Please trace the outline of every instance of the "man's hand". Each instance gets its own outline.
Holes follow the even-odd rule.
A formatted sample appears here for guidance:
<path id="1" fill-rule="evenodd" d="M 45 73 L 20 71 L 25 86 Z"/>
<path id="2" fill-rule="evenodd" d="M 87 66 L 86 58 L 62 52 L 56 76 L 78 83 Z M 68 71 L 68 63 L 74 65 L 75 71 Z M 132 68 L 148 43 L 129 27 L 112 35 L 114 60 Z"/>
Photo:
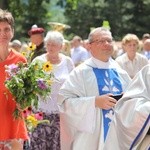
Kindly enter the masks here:
<path id="1" fill-rule="evenodd" d="M 95 106 L 99 108 L 108 110 L 109 109 L 115 106 L 115 105 L 117 101 L 117 100 L 112 97 L 111 98 L 112 94 L 105 94 L 107 95 L 96 96 L 95 101 Z"/>

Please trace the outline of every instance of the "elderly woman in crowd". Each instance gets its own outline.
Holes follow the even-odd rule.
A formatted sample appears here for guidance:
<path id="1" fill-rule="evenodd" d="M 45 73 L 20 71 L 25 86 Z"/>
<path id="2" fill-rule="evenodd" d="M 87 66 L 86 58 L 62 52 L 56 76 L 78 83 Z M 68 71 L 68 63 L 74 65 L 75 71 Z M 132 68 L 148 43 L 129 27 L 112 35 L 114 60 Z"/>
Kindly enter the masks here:
<path id="1" fill-rule="evenodd" d="M 117 62 L 121 67 L 123 69 L 128 73 L 131 78 L 133 78 L 139 70 L 140 71 L 143 67 L 144 66 L 148 64 L 148 59 L 143 55 L 137 52 L 139 47 L 139 38 L 134 34 L 127 34 L 122 40 L 122 44 L 123 50 L 126 52 L 120 56 L 119 55 L 116 59 Z"/>
<path id="2" fill-rule="evenodd" d="M 61 53 L 60 52 L 63 46 L 63 42 L 64 38 L 62 34 L 60 32 L 56 31 L 49 31 L 46 36 L 45 39 L 45 45 L 47 53 L 46 53 L 35 58 L 33 61 L 34 62 L 36 61 L 45 62 L 49 61 L 53 66 L 53 70 L 56 80 L 57 81 L 52 84 L 51 95 L 50 94 L 45 102 L 39 100 L 39 104 L 38 111 L 40 111 L 44 112 L 44 119 L 46 119 L 50 120 L 50 125 L 48 124 L 40 124 L 37 128 L 32 134 L 31 136 L 31 140 L 30 149 L 35 150 L 51 150 L 56 150 L 60 149 L 60 142 L 59 121 L 59 117 L 57 103 L 57 99 L 59 90 L 62 84 L 65 80 L 74 67 L 74 65 L 70 57 L 65 55 Z"/>

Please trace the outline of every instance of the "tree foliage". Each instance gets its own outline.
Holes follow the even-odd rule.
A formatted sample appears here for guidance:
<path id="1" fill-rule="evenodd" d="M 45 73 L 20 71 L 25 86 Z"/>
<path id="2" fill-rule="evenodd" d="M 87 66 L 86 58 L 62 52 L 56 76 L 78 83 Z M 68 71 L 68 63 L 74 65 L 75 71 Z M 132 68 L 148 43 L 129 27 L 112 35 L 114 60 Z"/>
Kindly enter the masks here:
<path id="1" fill-rule="evenodd" d="M 101 26 L 103 21 L 105 20 L 109 21 L 114 38 L 118 40 L 122 38 L 125 34 L 130 33 L 134 33 L 141 37 L 143 33 L 149 32 L 149 27 L 148 20 L 150 20 L 150 1 L 148 0 L 124 0 L 126 1 L 118 0 L 70 0 L 66 0 L 65 11 L 65 15 L 67 19 L 67 23 L 72 27 L 70 31 L 71 33 L 79 35 L 83 38 L 86 38 L 89 32 L 91 27 L 96 27 Z"/>
<path id="2" fill-rule="evenodd" d="M 24 18 L 23 22 L 22 23 L 22 28 L 28 29 L 27 30 L 23 35 L 27 34 L 27 32 L 31 27 L 32 25 L 36 24 L 41 27 L 45 28 L 47 25 L 47 23 L 49 19 L 50 13 L 48 13 L 47 2 L 46 0 L 37 0 L 39 1 L 32 0 L 28 0 L 28 3 L 23 3 L 24 8 L 23 6 L 24 12 L 23 10 L 22 18 Z"/>
<path id="3" fill-rule="evenodd" d="M 62 7 L 62 10 L 58 7 L 51 5 L 54 1 L 46 0 L 14 0 L 16 1 L 8 0 L 1 0 L 0 3 L 1 8 L 7 9 L 12 12 L 12 13 L 15 18 L 16 28 L 16 33 L 15 38 L 28 38 L 27 32 L 33 24 L 44 27 L 47 31 L 49 28 L 47 22 L 52 21 L 60 22 L 61 23 L 66 23 L 72 27 L 64 33 L 71 39 L 72 36 L 77 35 L 81 36 L 83 38 L 87 38 L 91 28 L 101 26 L 104 20 L 108 20 L 110 24 L 111 30 L 115 39 L 118 40 L 122 39 L 123 36 L 128 33 L 134 33 L 141 37 L 145 33 L 149 32 L 150 8 L 150 1 L 148 0 L 89 0 L 55 0 L 55 3 L 56 4 Z"/>
<path id="4" fill-rule="evenodd" d="M 51 15 L 49 11 L 49 4 L 50 0 L 14 0 L 16 1 L 8 0 L 4 0 L 4 2 L 0 5 L 4 6 L 1 8 L 9 10 L 13 15 L 15 19 L 15 29 L 16 33 L 15 38 L 24 39 L 22 40 L 28 39 L 28 34 L 27 34 L 30 29 L 32 25 L 36 24 L 41 27 L 44 27 L 46 30 L 48 27 L 47 22 L 48 22 Z"/>

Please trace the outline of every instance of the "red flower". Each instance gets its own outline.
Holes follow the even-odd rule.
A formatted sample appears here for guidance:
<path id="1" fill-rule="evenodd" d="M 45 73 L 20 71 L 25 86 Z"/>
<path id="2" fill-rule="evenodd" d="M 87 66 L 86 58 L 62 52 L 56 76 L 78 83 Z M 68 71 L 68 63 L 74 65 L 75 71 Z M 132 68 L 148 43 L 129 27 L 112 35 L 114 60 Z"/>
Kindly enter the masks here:
<path id="1" fill-rule="evenodd" d="M 24 110 L 23 111 L 23 117 L 26 118 L 30 115 L 31 115 L 32 111 L 32 109 L 33 108 L 29 107 Z"/>
<path id="2" fill-rule="evenodd" d="M 43 114 L 44 113 L 40 112 L 35 114 L 35 118 L 38 120 L 43 120 Z"/>

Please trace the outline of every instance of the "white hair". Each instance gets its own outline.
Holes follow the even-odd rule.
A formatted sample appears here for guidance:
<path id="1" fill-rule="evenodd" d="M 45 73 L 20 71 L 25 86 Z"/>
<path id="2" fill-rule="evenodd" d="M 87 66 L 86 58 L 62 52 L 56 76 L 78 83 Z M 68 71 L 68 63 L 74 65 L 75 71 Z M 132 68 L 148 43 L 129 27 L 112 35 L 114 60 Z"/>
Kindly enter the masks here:
<path id="1" fill-rule="evenodd" d="M 64 38 L 62 34 L 63 33 L 61 33 L 57 31 L 49 31 L 46 36 L 44 40 L 45 44 L 49 42 L 55 42 L 53 43 L 63 44 L 64 40 Z"/>

